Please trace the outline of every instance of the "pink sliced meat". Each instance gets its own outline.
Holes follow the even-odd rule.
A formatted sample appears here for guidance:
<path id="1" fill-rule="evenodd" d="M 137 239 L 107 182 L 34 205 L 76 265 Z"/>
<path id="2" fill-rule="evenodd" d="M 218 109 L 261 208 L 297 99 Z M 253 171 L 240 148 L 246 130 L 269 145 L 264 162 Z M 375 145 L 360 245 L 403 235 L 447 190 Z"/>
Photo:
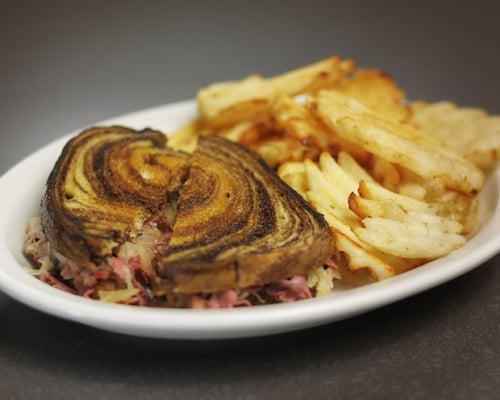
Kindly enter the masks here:
<path id="1" fill-rule="evenodd" d="M 59 280 L 49 273 L 47 272 L 48 273 L 43 273 L 39 276 L 40 280 L 56 288 L 64 291 L 69 293 L 76 294 L 76 291 L 63 283 Z"/>
<path id="2" fill-rule="evenodd" d="M 290 302 L 305 299 L 311 298 L 312 294 L 307 285 L 306 279 L 301 276 L 295 276 L 288 279 L 284 279 L 269 285 L 264 288 L 265 293 L 274 299 L 279 302 Z"/>
<path id="3" fill-rule="evenodd" d="M 188 303 L 188 307 L 194 309 L 217 308 L 222 308 L 245 307 L 252 305 L 249 300 L 240 298 L 239 297 L 235 290 L 230 289 L 222 292 L 213 294 L 207 299 L 205 299 L 200 296 L 191 296 Z"/>

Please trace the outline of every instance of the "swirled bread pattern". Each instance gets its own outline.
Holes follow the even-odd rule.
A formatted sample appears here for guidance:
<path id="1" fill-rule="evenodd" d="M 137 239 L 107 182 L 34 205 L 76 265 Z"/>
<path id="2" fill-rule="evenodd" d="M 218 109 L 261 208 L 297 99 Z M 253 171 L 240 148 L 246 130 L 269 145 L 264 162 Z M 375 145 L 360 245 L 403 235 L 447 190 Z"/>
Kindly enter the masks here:
<path id="1" fill-rule="evenodd" d="M 166 137 L 160 132 L 148 130 L 138 132 L 124 127 L 113 126 L 87 129 L 67 144 L 49 177 L 42 205 L 42 225 L 53 249 L 82 266 L 89 268 L 115 253 L 122 243 L 140 232 L 145 222 L 158 218 L 168 204 L 175 200 L 177 212 L 171 228 L 172 236 L 165 252 L 155 259 L 155 268 L 165 285 L 179 293 L 214 292 L 228 288 L 253 286 L 268 283 L 294 275 L 302 275 L 325 262 L 333 252 L 330 230 L 323 218 L 289 187 L 254 153 L 242 146 L 218 137 L 201 137 L 193 155 L 172 151 L 166 145 Z"/>
<path id="2" fill-rule="evenodd" d="M 179 195 L 177 219 L 167 255 L 160 260 L 160 271 L 166 276 L 175 279 L 176 287 L 181 291 L 195 292 L 201 289 L 208 291 L 230 286 L 246 287 L 275 281 L 291 275 L 303 275 L 312 267 L 322 265 L 332 253 L 332 242 L 329 230 L 322 216 L 313 210 L 300 196 L 281 180 L 255 153 L 240 145 L 218 137 L 202 137 L 191 160 L 190 174 Z"/>
<path id="3" fill-rule="evenodd" d="M 166 148 L 166 138 L 162 133 L 150 130 L 136 131 L 123 127 L 113 126 L 87 129 L 68 143 L 65 147 L 49 177 L 44 198 L 42 202 L 42 219 L 45 232 L 53 248 L 65 256 L 80 264 L 88 266 L 112 255 L 114 249 L 126 240 L 130 235 L 140 230 L 145 221 L 156 218 L 170 195 L 178 190 L 188 170 L 188 160 L 185 154 L 171 151 Z"/>

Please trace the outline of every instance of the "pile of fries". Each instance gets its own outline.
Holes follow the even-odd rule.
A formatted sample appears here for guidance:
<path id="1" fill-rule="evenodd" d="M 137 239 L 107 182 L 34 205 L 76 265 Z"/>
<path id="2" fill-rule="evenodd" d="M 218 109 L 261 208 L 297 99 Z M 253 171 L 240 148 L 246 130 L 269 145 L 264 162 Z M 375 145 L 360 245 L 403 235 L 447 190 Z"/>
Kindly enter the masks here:
<path id="1" fill-rule="evenodd" d="M 218 135 L 248 146 L 261 155 L 268 164 L 277 170 L 279 176 L 299 193 L 325 217 L 331 228 L 337 251 L 337 259 L 345 270 L 353 272 L 366 269 L 375 280 L 385 279 L 445 255 L 464 244 L 468 235 L 474 232 L 478 211 L 477 195 L 484 183 L 486 171 L 494 167 L 500 155 L 500 117 L 490 116 L 483 110 L 459 107 L 449 102 L 430 104 L 422 102 L 409 102 L 394 80 L 380 71 L 357 68 L 355 61 L 335 56 L 311 65 L 268 79 L 255 75 L 236 82 L 216 83 L 200 90 L 197 97 L 200 117 L 173 135 L 168 143 L 175 148 L 190 152 L 195 150 L 198 135 Z"/>

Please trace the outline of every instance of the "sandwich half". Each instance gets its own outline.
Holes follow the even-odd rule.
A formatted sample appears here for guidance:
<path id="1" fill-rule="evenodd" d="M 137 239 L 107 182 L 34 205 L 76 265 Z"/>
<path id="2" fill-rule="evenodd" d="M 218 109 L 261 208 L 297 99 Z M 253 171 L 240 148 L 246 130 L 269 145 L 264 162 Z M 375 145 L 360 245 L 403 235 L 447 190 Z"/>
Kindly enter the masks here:
<path id="1" fill-rule="evenodd" d="M 131 304 L 183 307 L 237 306 L 273 302 L 293 297 L 294 289 L 297 298 L 311 297 L 304 278 L 310 271 L 328 262 L 334 251 L 330 229 L 322 216 L 311 207 L 253 152 L 240 145 L 218 137 L 201 137 L 193 155 L 169 149 L 166 136 L 155 130 L 138 131 L 118 126 L 90 128 L 82 132 L 65 146 L 48 179 L 41 209 L 41 218 L 31 221 L 26 238 L 25 252 L 32 260 L 41 279 L 62 289 L 96 299 Z"/>

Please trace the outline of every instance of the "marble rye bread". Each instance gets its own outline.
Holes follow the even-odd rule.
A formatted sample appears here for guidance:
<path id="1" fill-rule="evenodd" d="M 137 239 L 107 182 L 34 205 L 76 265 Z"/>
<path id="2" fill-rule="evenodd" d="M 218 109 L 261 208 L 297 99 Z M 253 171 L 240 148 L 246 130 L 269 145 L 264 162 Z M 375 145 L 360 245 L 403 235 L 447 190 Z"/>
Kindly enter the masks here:
<path id="1" fill-rule="evenodd" d="M 49 177 L 42 203 L 42 226 L 52 248 L 82 268 L 94 268 L 108 257 L 115 255 L 124 242 L 140 233 L 145 222 L 162 220 L 161 215 L 167 213 L 172 234 L 166 250 L 157 256 L 154 265 L 155 271 L 169 287 L 180 293 L 214 292 L 230 288 L 244 288 L 269 283 L 294 275 L 305 275 L 311 269 L 322 265 L 334 253 L 330 229 L 322 216 L 313 209 L 251 150 L 220 137 L 200 137 L 196 151 L 192 155 L 168 149 L 166 135 L 152 130 L 135 131 L 121 126 L 88 128 L 66 145 Z"/>

